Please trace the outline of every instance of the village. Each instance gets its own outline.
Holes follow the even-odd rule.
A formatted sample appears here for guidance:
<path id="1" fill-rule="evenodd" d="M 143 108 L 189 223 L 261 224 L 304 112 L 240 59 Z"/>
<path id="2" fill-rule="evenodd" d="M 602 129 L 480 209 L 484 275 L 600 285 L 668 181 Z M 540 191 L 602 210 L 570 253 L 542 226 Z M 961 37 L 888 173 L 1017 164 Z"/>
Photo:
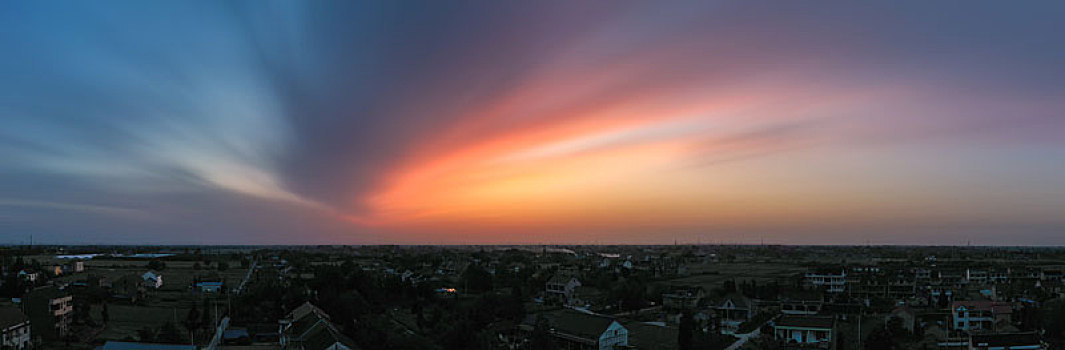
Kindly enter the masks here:
<path id="1" fill-rule="evenodd" d="M 3 248 L 0 317 L 4 349 L 303 349 L 974 349 L 1061 349 L 1065 340 L 1065 250 L 1053 248 L 707 245 L 663 245 L 659 246 L 306 246 L 284 247 L 51 247 L 8 246 Z"/>

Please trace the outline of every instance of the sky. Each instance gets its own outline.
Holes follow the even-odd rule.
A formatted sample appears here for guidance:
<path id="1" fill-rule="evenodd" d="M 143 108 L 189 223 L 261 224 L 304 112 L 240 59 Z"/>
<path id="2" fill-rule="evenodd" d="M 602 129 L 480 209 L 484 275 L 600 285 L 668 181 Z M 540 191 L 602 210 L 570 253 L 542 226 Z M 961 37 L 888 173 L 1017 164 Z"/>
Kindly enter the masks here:
<path id="1" fill-rule="evenodd" d="M 15 1 L 0 1 L 0 243 L 113 244 L 625 244 L 673 243 L 1065 245 L 1065 23 L 1065 2 L 919 1 L 863 2 L 663 1 Z"/>

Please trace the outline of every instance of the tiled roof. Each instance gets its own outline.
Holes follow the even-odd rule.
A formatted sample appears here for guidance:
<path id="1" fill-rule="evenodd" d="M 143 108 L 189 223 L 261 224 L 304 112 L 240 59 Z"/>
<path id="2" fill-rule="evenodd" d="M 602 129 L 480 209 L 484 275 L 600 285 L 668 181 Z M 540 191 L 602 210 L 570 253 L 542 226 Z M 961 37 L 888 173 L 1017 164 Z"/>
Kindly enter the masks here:
<path id="1" fill-rule="evenodd" d="M 810 328 L 833 328 L 835 319 L 826 317 L 812 317 L 790 316 L 784 316 L 774 322 L 775 326 Z"/>
<path id="2" fill-rule="evenodd" d="M 311 350 L 319 350 L 326 349 L 335 344 L 339 343 L 350 349 L 357 349 L 353 341 L 338 330 L 335 325 L 330 322 L 326 314 L 316 307 L 308 303 L 296 309 L 304 311 L 302 316 L 293 320 L 293 323 L 284 331 L 290 338 L 292 342 L 301 344 L 302 349 Z"/>
<path id="3" fill-rule="evenodd" d="M 998 314 L 1005 314 L 1012 313 L 1013 303 L 1008 302 L 988 301 L 953 301 L 951 309 L 956 310 L 960 307 L 964 307 L 969 310 L 984 311 L 992 311 Z"/>
<path id="4" fill-rule="evenodd" d="M 0 329 L 6 329 L 15 325 L 28 321 L 27 316 L 20 311 L 17 307 L 11 306 L 0 307 Z"/>
<path id="5" fill-rule="evenodd" d="M 1035 333 L 1007 333 L 1003 334 L 992 334 L 972 335 L 971 342 L 974 346 L 987 347 L 1001 347 L 1027 345 L 1036 345 L 1040 344 L 1039 336 Z"/>
<path id="6" fill-rule="evenodd" d="M 551 325 L 556 332 L 583 337 L 590 339 L 598 339 L 615 320 L 608 316 L 587 313 L 566 309 L 548 316 Z"/>

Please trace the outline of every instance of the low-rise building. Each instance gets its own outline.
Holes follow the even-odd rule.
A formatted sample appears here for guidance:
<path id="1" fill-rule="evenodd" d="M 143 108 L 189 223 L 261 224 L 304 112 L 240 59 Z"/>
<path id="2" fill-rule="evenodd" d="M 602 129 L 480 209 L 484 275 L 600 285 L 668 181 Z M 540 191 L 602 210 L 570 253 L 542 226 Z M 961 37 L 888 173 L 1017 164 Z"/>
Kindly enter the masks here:
<path id="1" fill-rule="evenodd" d="M 758 311 L 752 300 L 738 293 L 732 293 L 724 297 L 714 304 L 714 308 L 718 315 L 720 333 L 727 334 L 732 334 L 736 332 L 741 324 L 753 318 Z"/>
<path id="2" fill-rule="evenodd" d="M 340 332 L 337 326 L 330 321 L 329 315 L 319 308 L 308 302 L 298 307 L 288 314 L 285 319 L 280 320 L 279 343 L 282 349 L 291 350 L 352 350 L 357 348 L 352 340 Z"/>
<path id="3" fill-rule="evenodd" d="M 569 275 L 557 274 L 550 279 L 549 279 L 545 285 L 545 290 L 549 299 L 553 299 L 565 303 L 569 304 L 573 297 L 575 289 L 581 286 L 581 282 L 575 277 Z"/>
<path id="4" fill-rule="evenodd" d="M 30 320 L 33 334 L 47 340 L 61 340 L 69 334 L 74 312 L 72 295 L 61 289 L 46 287 L 33 290 L 27 294 L 23 301 L 24 309 Z"/>
<path id="5" fill-rule="evenodd" d="M 834 271 L 824 270 L 823 271 L 807 272 L 804 277 L 804 284 L 811 287 L 822 289 L 829 293 L 841 293 L 846 291 L 846 284 L 847 274 L 845 270 Z"/>
<path id="6" fill-rule="evenodd" d="M 984 301 L 956 301 L 951 305 L 952 317 L 952 325 L 954 330 L 973 331 L 994 331 L 1010 324 L 1014 304 L 1010 302 Z"/>
<path id="7" fill-rule="evenodd" d="M 544 315 L 548 322 L 551 334 L 560 348 L 565 349 L 610 350 L 627 347 L 629 343 L 629 331 L 612 317 L 568 309 Z M 524 325 L 525 328 L 531 329 L 532 325 Z"/>
<path id="8" fill-rule="evenodd" d="M 4 306 L 0 308 L 0 341 L 0 348 L 18 350 L 29 349 L 31 346 L 31 327 L 29 318 L 19 309 L 13 306 Z"/>
<path id="9" fill-rule="evenodd" d="M 203 293 L 217 293 L 221 292 L 224 285 L 222 281 L 203 281 L 201 282 L 196 282 L 195 285 L 196 290 Z"/>
<path id="10" fill-rule="evenodd" d="M 148 271 L 141 276 L 145 287 L 155 289 L 162 287 L 163 283 L 163 276 L 155 271 Z"/>
<path id="11" fill-rule="evenodd" d="M 819 300 L 780 300 L 780 313 L 787 315 L 815 315 L 821 312 L 824 303 Z"/>
<path id="12" fill-rule="evenodd" d="M 706 292 L 704 288 L 696 286 L 673 286 L 667 292 L 662 294 L 662 301 L 664 307 L 675 310 L 688 310 L 696 308 L 701 300 L 706 296 Z"/>
<path id="13" fill-rule="evenodd" d="M 774 321 L 773 325 L 774 331 L 773 337 L 782 344 L 783 349 L 835 349 L 835 319 L 831 317 L 820 317 L 798 316 L 785 315 Z"/>

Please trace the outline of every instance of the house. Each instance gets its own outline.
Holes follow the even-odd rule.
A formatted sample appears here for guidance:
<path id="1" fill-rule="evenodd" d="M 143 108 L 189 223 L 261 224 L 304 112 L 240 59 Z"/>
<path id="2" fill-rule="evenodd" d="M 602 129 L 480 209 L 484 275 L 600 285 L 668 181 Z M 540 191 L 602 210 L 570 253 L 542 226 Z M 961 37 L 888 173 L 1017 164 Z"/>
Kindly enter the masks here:
<path id="1" fill-rule="evenodd" d="M 788 315 L 817 315 L 821 310 L 824 303 L 819 300 L 781 300 L 780 305 L 781 313 Z"/>
<path id="2" fill-rule="evenodd" d="M 554 313 L 543 314 L 551 327 L 550 332 L 560 349 L 568 349 L 610 350 L 629 346 L 629 331 L 612 317 L 569 309 L 565 309 Z M 527 324 L 522 326 L 528 330 L 532 329 L 531 325 Z M 533 316 L 526 320 L 526 323 L 536 318 Z"/>
<path id="3" fill-rule="evenodd" d="M 980 284 L 984 284 L 988 282 L 990 273 L 985 269 L 980 269 L 970 268 L 966 269 L 965 276 L 965 281 L 968 283 Z"/>
<path id="4" fill-rule="evenodd" d="M 887 317 L 886 321 L 890 321 L 892 319 L 897 319 L 901 326 L 903 328 L 910 332 L 913 332 L 916 324 L 917 319 L 916 312 L 911 308 L 907 306 L 901 306 L 892 310 Z"/>
<path id="5" fill-rule="evenodd" d="M 1040 350 L 1048 348 L 1040 339 L 1038 334 L 1033 332 L 1028 333 L 1013 333 L 991 334 L 979 334 L 970 336 L 969 347 L 970 350 L 1009 350 L 1032 349 Z"/>
<path id="6" fill-rule="evenodd" d="M 705 289 L 701 287 L 681 286 L 672 286 L 667 292 L 662 295 L 663 305 L 666 308 L 676 310 L 688 310 L 696 308 L 701 300 L 706 296 Z"/>
<path id="7" fill-rule="evenodd" d="M 338 330 L 336 325 L 331 322 L 328 315 L 324 311 L 310 303 L 306 302 L 295 309 L 280 321 L 280 336 L 279 343 L 282 349 L 293 350 L 350 350 L 357 349 L 353 341 Z"/>
<path id="8" fill-rule="evenodd" d="M 228 329 L 223 332 L 223 336 L 222 338 L 223 344 L 232 345 L 247 345 L 251 344 L 252 340 L 251 336 L 247 329 Z"/>
<path id="9" fill-rule="evenodd" d="M 163 280 L 162 275 L 156 272 L 152 271 L 148 271 L 141 276 L 143 280 L 144 286 L 148 288 L 156 289 L 160 288 L 163 284 Z"/>
<path id="10" fill-rule="evenodd" d="M 200 282 L 196 282 L 194 285 L 196 290 L 203 293 L 218 293 L 222 291 L 223 286 L 223 282 L 219 281 L 204 281 Z"/>
<path id="11" fill-rule="evenodd" d="M 31 348 L 31 328 L 29 318 L 20 310 L 16 307 L 12 306 L 4 306 L 0 308 L 0 338 L 3 338 L 0 342 L 0 348 L 20 350 Z"/>
<path id="12" fill-rule="evenodd" d="M 23 269 L 19 271 L 18 276 L 25 281 L 33 283 L 37 281 L 40 277 L 39 273 L 33 270 L 29 269 Z"/>
<path id="13" fill-rule="evenodd" d="M 835 345 L 834 341 L 835 335 L 835 319 L 830 317 L 822 317 L 800 316 L 784 315 L 773 322 L 774 339 L 782 343 L 782 348 L 787 349 L 835 349 Z"/>
<path id="14" fill-rule="evenodd" d="M 112 299 L 127 301 L 131 303 L 135 303 L 143 298 L 145 294 L 145 287 L 141 278 L 134 274 L 130 274 L 121 277 L 113 282 L 110 283 L 110 292 Z"/>
<path id="15" fill-rule="evenodd" d="M 45 287 L 28 292 L 23 300 L 25 311 L 30 320 L 32 333 L 46 340 L 58 340 L 66 337 L 69 333 L 74 311 L 73 304 L 73 296 L 64 290 L 50 287 Z"/>
<path id="16" fill-rule="evenodd" d="M 674 350 L 678 348 L 678 337 L 679 329 L 675 327 L 654 324 L 642 322 L 629 322 L 622 325 L 628 330 L 628 345 L 633 348 L 643 350 Z"/>
<path id="17" fill-rule="evenodd" d="M 752 300 L 738 293 L 732 293 L 722 298 L 719 302 L 715 303 L 714 308 L 717 311 L 719 320 L 719 328 L 723 334 L 732 334 L 739 329 L 739 325 L 755 316 L 757 309 Z"/>
<path id="18" fill-rule="evenodd" d="M 994 331 L 1010 324 L 1014 304 L 1010 302 L 984 301 L 956 301 L 951 305 L 952 319 L 952 325 L 954 330 L 974 331 Z"/>
<path id="19" fill-rule="evenodd" d="M 807 286 L 822 289 L 829 293 L 843 293 L 846 289 L 846 283 L 847 275 L 845 270 L 818 270 L 820 271 L 809 272 L 804 275 L 804 284 Z"/>
<path id="20" fill-rule="evenodd" d="M 779 304 L 781 313 L 787 315 L 815 315 L 820 313 L 824 307 L 824 302 L 822 297 L 822 293 L 812 290 L 795 290 L 793 291 L 787 291 L 780 296 Z"/>
<path id="21" fill-rule="evenodd" d="M 563 302 L 569 304 L 572 300 L 574 291 L 577 287 L 581 286 L 581 282 L 575 277 L 561 274 L 557 274 L 546 282 L 545 288 L 548 298 Z"/>

